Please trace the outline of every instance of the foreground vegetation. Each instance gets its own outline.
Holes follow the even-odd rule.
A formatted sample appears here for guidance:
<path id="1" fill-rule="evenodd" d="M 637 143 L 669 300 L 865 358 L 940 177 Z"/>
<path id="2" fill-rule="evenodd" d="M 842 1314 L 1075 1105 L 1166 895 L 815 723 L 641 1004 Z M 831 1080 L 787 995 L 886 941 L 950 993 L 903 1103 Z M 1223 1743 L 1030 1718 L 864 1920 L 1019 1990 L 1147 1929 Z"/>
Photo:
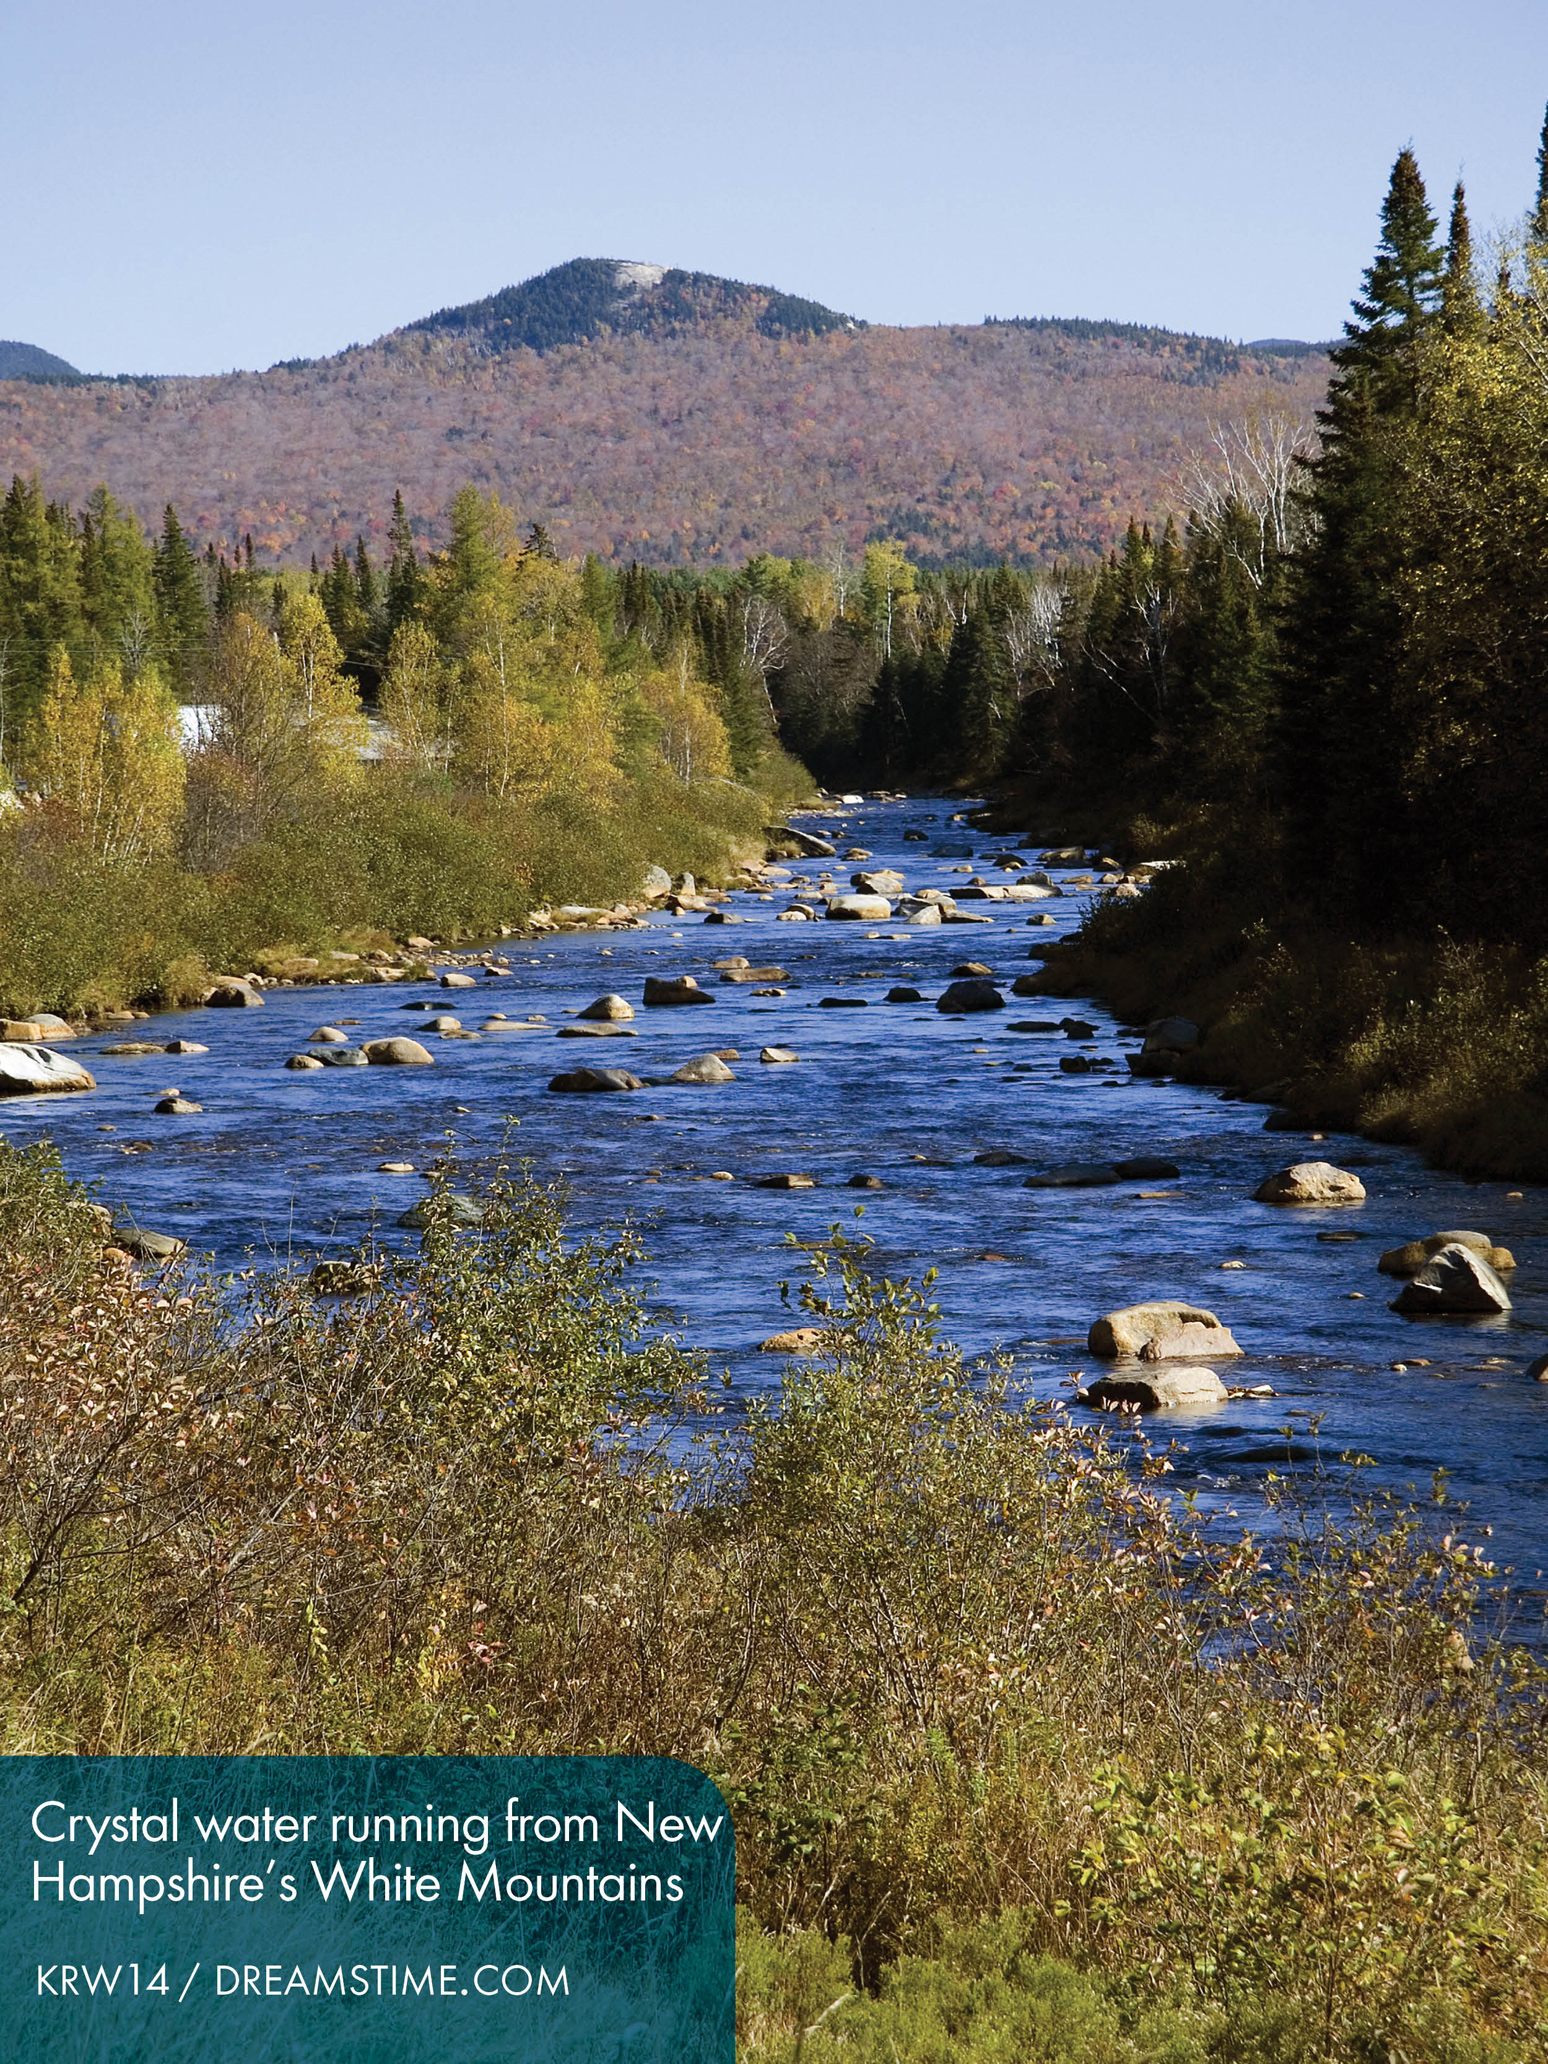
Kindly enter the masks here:
<path id="1" fill-rule="evenodd" d="M 377 1257 L 357 1299 L 318 1301 L 301 1276 L 139 1279 L 103 1251 L 101 1215 L 40 1148 L 0 1153 L 0 1415 L 0 1747 L 13 1752 L 634 1752 L 682 1755 L 715 1776 L 735 1815 L 744 1910 L 741 2034 L 747 2058 L 1498 2059 L 1548 2055 L 1548 1785 L 1539 1754 L 1544 1682 L 1527 1660 L 1469 1629 L 1484 1573 L 1457 1516 L 1359 1505 L 1338 1525 L 1287 1505 L 1263 1540 L 1224 1538 L 1163 1489 L 1168 1460 L 1132 1435 L 1081 1430 L 937 1340 L 928 1287 L 873 1281 L 864 1247 L 834 1232 L 800 1298 L 832 1349 L 790 1372 L 778 1407 L 727 1418 L 711 1371 L 670 1342 L 648 1341 L 627 1278 L 632 1243 L 569 1239 L 559 1199 L 501 1167 L 489 1172 L 485 1231 L 458 1235 L 436 1210 L 415 1258 Z"/>

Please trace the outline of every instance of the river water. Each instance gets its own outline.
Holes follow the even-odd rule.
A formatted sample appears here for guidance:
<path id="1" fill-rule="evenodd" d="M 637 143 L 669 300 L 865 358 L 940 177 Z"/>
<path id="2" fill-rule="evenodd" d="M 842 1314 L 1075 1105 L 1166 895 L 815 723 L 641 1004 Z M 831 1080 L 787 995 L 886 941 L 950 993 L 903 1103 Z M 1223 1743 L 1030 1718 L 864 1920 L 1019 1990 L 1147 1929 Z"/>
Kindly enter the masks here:
<path id="1" fill-rule="evenodd" d="M 1425 1492 L 1437 1467 L 1471 1509 L 1464 1531 L 1516 1576 L 1529 1619 L 1541 1611 L 1548 1558 L 1548 1388 L 1525 1373 L 1548 1344 L 1548 1195 L 1532 1185 L 1469 1181 L 1427 1169 L 1412 1151 L 1338 1135 L 1264 1134 L 1264 1109 L 1194 1087 L 1131 1080 L 1122 1056 L 1139 1043 L 1097 1005 L 1033 998 L 973 1017 L 944 1017 L 932 1007 L 955 964 L 980 960 L 1006 983 L 1033 965 L 1027 955 L 1081 921 L 1088 891 L 1033 904 L 976 904 L 993 922 L 942 926 L 776 921 L 792 898 L 743 892 L 727 903 L 739 924 L 655 915 L 642 930 L 507 941 L 512 971 L 461 991 L 399 985 L 269 991 L 263 1010 L 191 1010 L 70 1045 L 100 1082 L 96 1094 L 0 1103 L 0 1131 L 14 1142 L 52 1135 L 70 1171 L 143 1226 L 180 1235 L 224 1270 L 273 1256 L 345 1252 L 373 1227 L 389 1245 L 412 1241 L 395 1219 L 424 1192 L 424 1176 L 379 1173 L 389 1158 L 428 1167 L 452 1133 L 470 1156 L 493 1150 L 509 1117 L 536 1176 L 567 1180 L 578 1226 L 639 1222 L 661 1313 L 730 1374 L 732 1401 L 778 1386 L 783 1363 L 757 1343 L 795 1323 L 777 1287 L 800 1272 L 785 1235 L 817 1242 L 836 1221 L 871 1238 L 885 1273 L 916 1276 L 933 1263 L 947 1333 L 970 1352 L 1004 1348 L 1034 1395 L 1073 1398 L 1072 1373 L 1099 1374 L 1083 1348 L 1088 1324 L 1106 1309 L 1179 1297 L 1216 1310 L 1246 1351 L 1219 1371 L 1231 1385 L 1271 1384 L 1276 1396 L 1156 1416 L 1148 1428 L 1185 1443 L 1177 1481 L 1250 1516 L 1264 1473 L 1361 1450 L 1384 1487 Z M 1512 1314 L 1488 1320 L 1408 1319 L 1388 1309 L 1398 1285 L 1375 1271 L 1382 1249 L 1451 1226 L 1480 1229 L 1516 1253 Z M 843 849 L 855 843 L 918 887 L 961 887 L 972 863 L 930 854 L 933 842 L 965 841 L 978 856 L 1011 848 L 951 820 L 960 804 L 918 798 L 799 820 Z M 494 1012 L 547 1024 L 468 1040 L 427 1036 L 435 1067 L 284 1070 L 315 1027 L 343 1022 L 353 1039 L 422 1032 L 423 1017 L 403 1005 L 432 998 L 472 1031 Z M 609 1064 L 653 1079 L 714 1048 L 736 1048 L 734 1083 L 593 1096 L 548 1093 L 556 1070 Z M 1311 1158 L 1359 1171 L 1365 1204 L 1318 1211 L 1254 1204 L 1251 1191 L 1275 1168 Z M 1175 1160 L 1179 1178 L 1098 1189 L 1026 1189 L 1034 1168 L 1139 1155 Z M 558 1026 L 604 990 L 634 1003 L 633 1038 L 557 1039 Z M 715 1007 L 642 1008 L 644 976 L 695 973 Z M 789 971 L 780 997 L 720 982 L 713 963 L 732 954 Z M 104 1057 L 100 1049 L 130 1036 L 197 1039 L 203 1056 Z M 1016 1026 L 1069 1015 L 1094 1024 L 1094 1044 Z M 152 1116 L 155 1098 L 174 1085 L 204 1106 L 201 1116 Z M 1077 1051 L 1118 1062 L 1112 1073 L 1065 1074 L 1058 1060 Z M 757 1187 L 756 1176 L 782 1171 L 812 1174 L 811 1190 Z M 812 880 L 827 865 L 842 889 L 856 864 L 789 863 Z M 1029 1166 L 974 1165 L 993 1148 L 1027 1156 Z M 759 1064 L 763 1045 L 794 1047 L 796 1065 Z M 920 1006 L 882 1001 L 901 982 L 924 992 Z M 823 997 L 864 998 L 866 1009 L 823 1007 Z M 846 1187 L 857 1171 L 880 1178 L 879 1191 Z"/>

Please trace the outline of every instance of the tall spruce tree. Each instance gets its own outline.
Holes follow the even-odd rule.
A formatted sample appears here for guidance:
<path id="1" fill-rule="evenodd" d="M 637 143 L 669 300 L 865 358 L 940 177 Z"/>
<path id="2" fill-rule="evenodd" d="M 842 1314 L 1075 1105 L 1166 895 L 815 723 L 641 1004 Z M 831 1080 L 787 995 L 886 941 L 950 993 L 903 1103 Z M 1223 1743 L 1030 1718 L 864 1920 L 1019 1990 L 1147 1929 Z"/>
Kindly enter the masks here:
<path id="1" fill-rule="evenodd" d="M 1474 272 L 1472 242 L 1463 183 L 1458 179 L 1453 194 L 1441 291 L 1442 322 L 1447 333 L 1454 336 L 1476 335 L 1483 327 L 1483 312 Z"/>
<path id="2" fill-rule="evenodd" d="M 420 561 L 402 493 L 401 489 L 395 491 L 392 517 L 387 535 L 392 549 L 387 573 L 385 602 L 386 632 L 388 641 L 403 623 L 418 614 L 426 590 L 426 572 Z"/>
<path id="3" fill-rule="evenodd" d="M 154 574 L 161 646 L 166 658 L 168 677 L 177 692 L 188 693 L 208 638 L 209 615 L 199 563 L 186 538 L 172 504 L 166 504 L 162 533 L 157 547 Z"/>
<path id="4" fill-rule="evenodd" d="M 1413 153 L 1405 148 L 1395 162 L 1383 208 L 1381 239 L 1338 347 L 1327 407 L 1319 412 L 1323 449 L 1306 467 L 1310 539 L 1296 559 L 1287 600 L 1277 761 L 1290 852 L 1303 882 L 1338 913 L 1379 918 L 1418 863 L 1401 788 L 1401 721 L 1393 690 L 1400 634 L 1395 577 L 1400 564 L 1404 480 L 1411 440 L 1422 411 L 1426 346 L 1439 319 L 1443 284 L 1435 221 Z"/>

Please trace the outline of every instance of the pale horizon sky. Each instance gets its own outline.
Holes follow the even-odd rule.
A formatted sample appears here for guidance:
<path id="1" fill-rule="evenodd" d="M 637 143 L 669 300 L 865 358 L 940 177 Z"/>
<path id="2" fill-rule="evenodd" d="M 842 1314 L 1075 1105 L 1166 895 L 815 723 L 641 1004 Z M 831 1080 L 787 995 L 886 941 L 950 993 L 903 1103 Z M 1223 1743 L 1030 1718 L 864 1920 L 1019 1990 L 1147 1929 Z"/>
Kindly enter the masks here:
<path id="1" fill-rule="evenodd" d="M 1412 142 L 1442 222 L 1455 178 L 1465 177 L 1476 238 L 1510 226 L 1530 202 L 1548 82 L 1548 7 L 1540 0 L 1306 0 L 1294 10 L 1225 0 L 1111 0 L 1103 9 L 966 0 L 947 10 L 909 0 L 787 0 L 777 11 L 668 0 L 651 12 L 604 0 L 565 12 L 513 0 L 274 3 L 260 14 L 177 4 L 4 0 L 0 12 L 0 336 L 40 345 L 88 372 L 209 373 L 328 353 L 581 256 L 643 259 L 774 285 L 880 323 L 979 322 L 986 314 L 1112 318 L 1238 338 L 1336 336 L 1376 241 L 1380 202 L 1393 156 Z"/>

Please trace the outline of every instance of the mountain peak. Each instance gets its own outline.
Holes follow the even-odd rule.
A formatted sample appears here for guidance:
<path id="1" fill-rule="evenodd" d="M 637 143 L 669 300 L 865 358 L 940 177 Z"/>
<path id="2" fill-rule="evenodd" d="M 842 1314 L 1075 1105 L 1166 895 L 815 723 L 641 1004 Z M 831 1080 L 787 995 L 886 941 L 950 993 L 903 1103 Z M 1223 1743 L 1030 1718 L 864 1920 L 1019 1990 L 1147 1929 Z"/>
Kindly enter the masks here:
<path id="1" fill-rule="evenodd" d="M 63 359 L 32 344 L 14 340 L 0 340 L 0 380 L 72 381 L 81 377 L 75 367 Z"/>
<path id="2" fill-rule="evenodd" d="M 404 326 L 404 332 L 460 337 L 489 355 L 525 347 L 541 354 L 609 332 L 669 336 L 718 320 L 736 320 L 769 337 L 864 329 L 865 323 L 810 300 L 771 288 L 641 261 L 579 258 L 476 302 L 448 308 Z"/>

